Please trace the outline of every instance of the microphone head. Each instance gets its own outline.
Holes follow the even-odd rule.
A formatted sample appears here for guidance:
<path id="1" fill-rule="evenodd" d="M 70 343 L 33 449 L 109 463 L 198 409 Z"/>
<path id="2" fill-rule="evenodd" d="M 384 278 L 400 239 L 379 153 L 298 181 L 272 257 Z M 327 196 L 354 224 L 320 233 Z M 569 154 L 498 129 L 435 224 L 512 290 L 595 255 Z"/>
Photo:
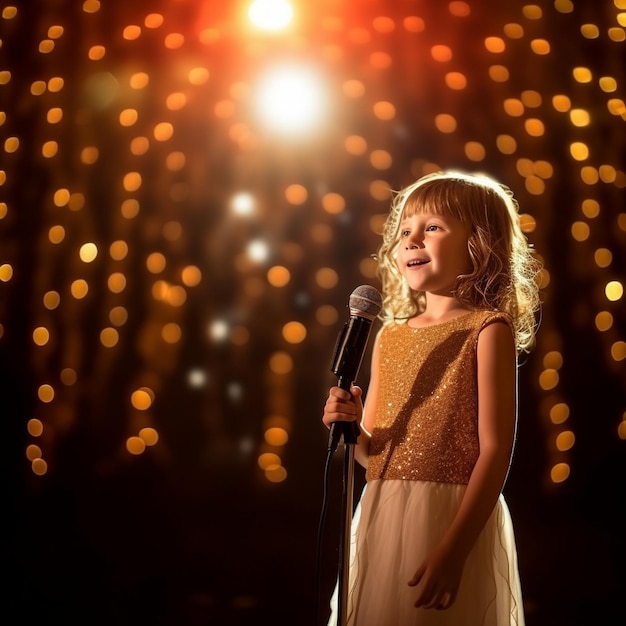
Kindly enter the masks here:
<path id="1" fill-rule="evenodd" d="M 377 317 L 382 307 L 382 296 L 376 289 L 368 285 L 361 285 L 354 290 L 350 296 L 349 301 L 349 306 L 351 314 L 359 316 L 363 316 L 372 319 Z"/>

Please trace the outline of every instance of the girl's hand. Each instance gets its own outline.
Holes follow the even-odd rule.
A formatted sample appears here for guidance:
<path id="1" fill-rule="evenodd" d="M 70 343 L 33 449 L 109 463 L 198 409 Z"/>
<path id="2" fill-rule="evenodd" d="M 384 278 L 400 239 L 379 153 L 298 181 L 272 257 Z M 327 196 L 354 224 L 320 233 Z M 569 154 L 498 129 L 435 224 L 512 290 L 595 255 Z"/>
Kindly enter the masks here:
<path id="1" fill-rule="evenodd" d="M 460 558 L 453 550 L 449 550 L 445 545 L 439 544 L 427 557 L 409 582 L 410 586 L 420 586 L 420 591 L 415 606 L 430 609 L 444 610 L 450 607 L 455 602 L 463 571 L 464 559 Z"/>
<path id="2" fill-rule="evenodd" d="M 337 386 L 330 388 L 329 394 L 324 407 L 324 412 L 322 420 L 328 429 L 334 421 L 356 421 L 358 425 L 361 421 L 363 410 L 362 399 L 362 389 L 357 386 L 351 386 L 351 394 Z"/>

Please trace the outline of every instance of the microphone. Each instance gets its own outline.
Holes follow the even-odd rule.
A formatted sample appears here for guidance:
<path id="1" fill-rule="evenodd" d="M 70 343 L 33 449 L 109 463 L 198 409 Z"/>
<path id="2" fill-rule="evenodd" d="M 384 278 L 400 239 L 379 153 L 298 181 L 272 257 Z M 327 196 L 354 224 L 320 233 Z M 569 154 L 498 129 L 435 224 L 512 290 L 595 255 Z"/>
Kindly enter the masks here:
<path id="1" fill-rule="evenodd" d="M 349 391 L 357 376 L 367 344 L 373 320 L 377 317 L 382 307 L 382 298 L 380 292 L 368 285 L 361 285 L 352 292 L 349 299 L 349 306 L 350 316 L 338 337 L 334 351 L 330 370 L 338 377 L 338 386 L 342 389 Z M 343 434 L 345 443 L 355 443 L 360 431 L 356 422 L 340 422 L 331 424 L 329 450 L 334 450 Z"/>

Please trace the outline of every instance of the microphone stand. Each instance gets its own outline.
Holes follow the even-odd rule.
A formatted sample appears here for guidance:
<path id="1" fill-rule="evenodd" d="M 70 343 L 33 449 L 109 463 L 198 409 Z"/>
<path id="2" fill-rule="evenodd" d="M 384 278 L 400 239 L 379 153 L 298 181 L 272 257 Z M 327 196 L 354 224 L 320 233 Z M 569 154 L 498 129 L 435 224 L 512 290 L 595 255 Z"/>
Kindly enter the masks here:
<path id="1" fill-rule="evenodd" d="M 349 585 L 350 563 L 350 552 L 352 517 L 354 502 L 354 446 L 356 445 L 359 433 L 359 429 L 355 422 L 340 422 L 333 425 L 341 430 L 341 439 L 344 448 L 343 467 L 342 500 L 338 572 L 338 626 L 347 626 L 347 605 Z"/>
<path id="2" fill-rule="evenodd" d="M 357 443 L 360 430 L 356 422 L 337 421 L 332 424 L 330 430 L 329 453 L 334 453 L 339 442 L 343 442 L 344 450 L 343 485 L 339 550 L 338 587 L 338 619 L 337 626 L 347 626 L 347 604 L 349 585 L 351 531 L 354 502 L 354 448 Z M 351 308 L 352 315 L 344 327 L 337 340 L 330 369 L 338 378 L 337 386 L 349 393 L 352 385 L 356 378 L 362 359 L 373 318 L 369 313 Z"/>

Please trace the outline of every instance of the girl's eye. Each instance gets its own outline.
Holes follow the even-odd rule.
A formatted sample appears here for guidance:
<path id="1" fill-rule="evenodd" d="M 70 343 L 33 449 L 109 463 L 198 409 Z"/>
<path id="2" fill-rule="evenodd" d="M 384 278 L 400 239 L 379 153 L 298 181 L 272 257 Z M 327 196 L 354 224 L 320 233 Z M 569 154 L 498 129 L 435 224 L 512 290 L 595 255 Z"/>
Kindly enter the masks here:
<path id="1" fill-rule="evenodd" d="M 428 231 L 434 231 L 439 229 L 439 226 L 435 224 L 431 224 L 427 226 L 425 230 Z"/>
<path id="2" fill-rule="evenodd" d="M 410 233 L 410 231 L 405 229 L 401 231 L 401 235 L 404 237 L 408 236 Z"/>

